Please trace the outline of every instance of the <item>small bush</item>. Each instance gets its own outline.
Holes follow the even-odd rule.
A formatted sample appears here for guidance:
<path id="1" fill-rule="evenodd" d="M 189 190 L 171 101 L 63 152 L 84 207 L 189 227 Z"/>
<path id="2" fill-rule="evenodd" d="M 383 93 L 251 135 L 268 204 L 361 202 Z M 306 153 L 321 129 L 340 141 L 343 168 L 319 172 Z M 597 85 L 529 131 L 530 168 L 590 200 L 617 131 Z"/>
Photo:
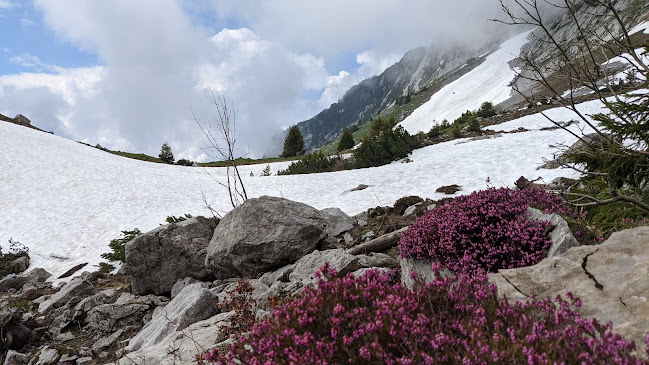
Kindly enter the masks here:
<path id="1" fill-rule="evenodd" d="M 411 135 L 400 126 L 398 128 L 385 130 L 377 137 L 373 139 L 365 140 L 354 152 L 356 167 L 361 168 L 379 166 L 384 165 L 396 160 L 407 157 L 412 150 L 413 146 L 413 141 Z"/>
<path id="2" fill-rule="evenodd" d="M 339 152 L 350 149 L 354 147 L 355 143 L 352 133 L 347 129 L 344 129 L 337 147 L 337 151 Z"/>
<path id="3" fill-rule="evenodd" d="M 491 188 L 457 198 L 427 213 L 415 221 L 408 231 L 402 235 L 399 245 L 401 256 L 406 258 L 427 259 L 433 258 L 452 271 L 474 270 L 479 269 L 494 272 L 500 269 L 534 265 L 544 258 L 551 242 L 546 233 L 550 222 L 531 222 L 526 218 L 528 206 L 532 206 L 547 212 L 570 213 L 564 205 L 561 198 L 544 191 L 527 189 L 521 191 L 504 188 Z"/>
<path id="4" fill-rule="evenodd" d="M 371 271 L 359 278 L 349 275 L 335 280 L 336 272 L 325 265 L 318 274 L 318 288 L 305 288 L 302 297 L 286 301 L 276 308 L 273 316 L 254 326 L 248 336 L 240 336 L 226 354 L 214 348 L 203 355 L 205 360 L 221 364 L 419 364 L 481 364 L 494 363 L 513 364 L 528 363 L 533 364 L 574 363 L 607 364 L 613 361 L 620 364 L 643 364 L 631 354 L 636 346 L 611 331 L 611 325 L 601 325 L 598 321 L 582 319 L 571 307 L 582 304 L 568 293 L 568 301 L 558 297 L 553 301 L 547 300 L 512 304 L 497 299 L 495 285 L 489 285 L 484 272 L 474 275 L 464 274 L 457 277 L 436 279 L 429 284 L 418 283 L 413 291 L 403 287 L 394 275 Z"/>
<path id="5" fill-rule="evenodd" d="M 496 115 L 497 113 L 494 108 L 493 104 L 490 102 L 485 102 L 483 103 L 482 103 L 480 108 L 476 113 L 477 117 L 487 118 Z"/>
<path id="6" fill-rule="evenodd" d="M 176 163 L 176 165 L 187 166 L 193 166 L 194 162 L 190 160 L 184 159 L 179 159 Z"/>
<path id="7" fill-rule="evenodd" d="M 169 224 L 174 223 L 178 223 L 186 220 L 193 217 L 189 214 L 185 214 L 184 216 L 178 216 L 180 217 L 172 216 L 167 216 L 166 221 Z"/>
<path id="8" fill-rule="evenodd" d="M 105 253 L 101 254 L 101 257 L 110 261 L 118 261 L 125 262 L 125 244 L 140 235 L 141 235 L 141 231 L 137 228 L 130 231 L 126 230 L 122 232 L 123 237 L 114 239 L 108 244 L 112 251 L 113 252 L 109 253 Z"/>
<path id="9" fill-rule="evenodd" d="M 287 169 L 278 171 L 277 175 L 283 175 L 304 174 L 326 172 L 332 171 L 333 168 L 336 164 L 336 160 L 339 158 L 334 157 L 330 158 L 319 152 L 316 152 L 305 155 L 298 161 L 293 162 Z"/>
<path id="10" fill-rule="evenodd" d="M 267 164 L 265 168 L 261 171 L 260 176 L 271 176 L 271 169 L 269 164 Z"/>

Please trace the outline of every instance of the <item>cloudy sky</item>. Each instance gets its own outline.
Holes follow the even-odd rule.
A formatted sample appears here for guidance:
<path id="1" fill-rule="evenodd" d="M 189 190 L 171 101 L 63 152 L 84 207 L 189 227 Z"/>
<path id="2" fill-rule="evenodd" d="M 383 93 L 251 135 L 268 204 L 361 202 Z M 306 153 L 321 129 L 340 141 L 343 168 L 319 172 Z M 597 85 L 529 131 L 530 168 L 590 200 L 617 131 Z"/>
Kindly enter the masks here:
<path id="1" fill-rule="evenodd" d="M 70 0 L 0 0 L 0 113 L 10 116 L 24 114 L 40 127 L 71 139 L 109 148 L 157 155 L 163 142 L 170 143 L 176 158 L 202 159 L 204 140 L 192 116 L 192 110 L 201 120 L 210 120 L 215 112 L 206 99 L 206 91 L 212 89 L 234 104 L 240 153 L 257 159 L 270 149 L 271 137 L 288 126 L 309 118 L 338 100 L 349 87 L 363 79 L 380 73 L 410 49 L 439 42 L 476 40 L 489 27 L 487 19 L 498 15 L 498 0 L 267 0 L 118 0 L 104 1 Z"/>

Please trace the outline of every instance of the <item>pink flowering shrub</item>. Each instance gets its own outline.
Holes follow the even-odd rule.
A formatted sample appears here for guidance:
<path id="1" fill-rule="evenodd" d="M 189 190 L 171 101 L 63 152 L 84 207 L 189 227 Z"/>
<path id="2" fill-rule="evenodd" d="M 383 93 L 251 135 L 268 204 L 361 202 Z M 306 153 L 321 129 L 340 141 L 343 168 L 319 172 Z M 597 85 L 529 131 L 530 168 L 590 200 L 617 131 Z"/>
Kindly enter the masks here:
<path id="1" fill-rule="evenodd" d="M 489 285 L 484 271 L 435 280 L 428 284 L 419 283 L 413 291 L 407 289 L 391 274 L 370 271 L 358 279 L 351 275 L 338 279 L 334 278 L 335 272 L 325 265 L 319 275 L 318 288 L 306 288 L 300 297 L 291 299 L 275 309 L 274 315 L 253 327 L 249 336 L 242 336 L 225 351 L 213 349 L 204 354 L 204 360 L 219 364 L 432 364 L 436 363 L 463 364 L 511 363 L 546 364 L 611 364 L 641 364 L 645 363 L 631 355 L 635 345 L 612 333 L 611 326 L 583 319 L 569 307 L 581 303 L 568 294 L 569 302 L 558 297 L 553 301 L 531 301 L 526 304 L 498 301 L 495 286 Z"/>
<path id="2" fill-rule="evenodd" d="M 551 225 L 547 222 L 531 222 L 526 218 L 528 207 L 532 206 L 547 213 L 573 214 L 563 203 L 561 198 L 545 191 L 526 189 L 521 191 L 504 188 L 490 188 L 465 196 L 461 196 L 429 212 L 415 221 L 408 231 L 403 234 L 399 243 L 400 255 L 405 258 L 426 259 L 433 259 L 453 271 L 483 269 L 489 272 L 494 272 L 502 268 L 510 268 L 533 265 L 542 260 L 551 243 L 546 231 Z"/>

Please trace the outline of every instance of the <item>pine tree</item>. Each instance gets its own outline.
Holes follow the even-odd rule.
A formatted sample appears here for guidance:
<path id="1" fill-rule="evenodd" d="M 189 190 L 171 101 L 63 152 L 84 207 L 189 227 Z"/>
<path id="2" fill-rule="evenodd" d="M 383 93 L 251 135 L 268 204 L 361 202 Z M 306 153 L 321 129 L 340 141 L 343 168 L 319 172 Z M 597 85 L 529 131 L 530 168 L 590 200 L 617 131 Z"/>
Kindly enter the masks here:
<path id="1" fill-rule="evenodd" d="M 173 164 L 174 162 L 174 157 L 170 146 L 169 146 L 166 141 L 161 147 L 161 151 L 159 155 L 159 158 L 164 162 L 168 164 Z"/>
<path id="2" fill-rule="evenodd" d="M 303 137 L 298 127 L 295 125 L 290 127 L 287 135 L 284 142 L 283 151 L 280 157 L 289 157 L 301 155 L 305 152 L 304 143 Z"/>
<path id="3" fill-rule="evenodd" d="M 347 129 L 345 128 L 341 136 L 337 149 L 338 152 L 345 150 L 347 150 L 354 147 L 355 143 L 352 133 Z"/>

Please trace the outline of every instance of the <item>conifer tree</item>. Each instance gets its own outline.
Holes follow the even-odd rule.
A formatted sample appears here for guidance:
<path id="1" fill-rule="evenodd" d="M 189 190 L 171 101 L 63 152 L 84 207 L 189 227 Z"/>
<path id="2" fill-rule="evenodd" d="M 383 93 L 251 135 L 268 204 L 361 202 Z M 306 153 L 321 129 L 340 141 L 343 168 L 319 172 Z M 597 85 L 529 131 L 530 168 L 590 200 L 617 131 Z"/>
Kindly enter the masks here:
<path id="1" fill-rule="evenodd" d="M 169 146 L 166 141 L 161 147 L 161 151 L 159 155 L 159 158 L 164 162 L 168 164 L 173 164 L 174 162 L 174 157 L 170 146 Z"/>
<path id="2" fill-rule="evenodd" d="M 354 147 L 355 143 L 352 133 L 346 128 L 345 128 L 341 136 L 337 149 L 338 152 L 345 150 L 347 150 Z"/>
<path id="3" fill-rule="evenodd" d="M 289 157 L 301 155 L 305 152 L 304 143 L 303 137 L 298 127 L 295 125 L 290 127 L 287 135 L 284 142 L 283 151 L 280 157 Z"/>

